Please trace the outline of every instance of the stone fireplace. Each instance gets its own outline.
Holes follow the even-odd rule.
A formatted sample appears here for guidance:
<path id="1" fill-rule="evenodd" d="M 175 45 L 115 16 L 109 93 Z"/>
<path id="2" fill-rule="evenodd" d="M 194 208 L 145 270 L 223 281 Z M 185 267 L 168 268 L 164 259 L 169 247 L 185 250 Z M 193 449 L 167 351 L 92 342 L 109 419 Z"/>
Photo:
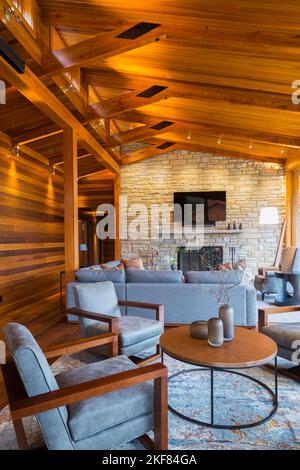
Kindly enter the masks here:
<path id="1" fill-rule="evenodd" d="M 174 192 L 207 191 L 226 191 L 227 221 L 217 222 L 215 227 L 206 227 L 202 245 L 193 247 L 193 251 L 198 251 L 203 247 L 211 247 L 222 248 L 222 262 L 229 262 L 245 258 L 252 274 L 256 273 L 259 266 L 273 264 L 281 225 L 259 225 L 259 214 L 262 206 L 277 206 L 281 221 L 285 214 L 285 169 L 279 166 L 270 167 L 267 163 L 223 157 L 181 150 L 176 151 L 121 167 L 121 195 L 127 196 L 128 204 L 145 204 L 150 210 L 151 204 L 165 204 L 172 205 Z M 159 251 L 161 257 L 157 266 L 161 269 L 170 269 L 170 259 L 176 260 L 179 246 L 191 247 L 187 239 L 178 237 L 162 237 L 158 240 L 151 240 L 150 237 L 138 240 L 122 240 L 122 255 L 140 254 L 146 266 L 149 266 L 149 251 L 153 248 Z M 238 228 L 242 225 L 242 230 L 228 230 L 228 223 Z M 133 150 L 127 146 L 124 151 Z M 198 255 L 191 254 L 193 260 Z"/>

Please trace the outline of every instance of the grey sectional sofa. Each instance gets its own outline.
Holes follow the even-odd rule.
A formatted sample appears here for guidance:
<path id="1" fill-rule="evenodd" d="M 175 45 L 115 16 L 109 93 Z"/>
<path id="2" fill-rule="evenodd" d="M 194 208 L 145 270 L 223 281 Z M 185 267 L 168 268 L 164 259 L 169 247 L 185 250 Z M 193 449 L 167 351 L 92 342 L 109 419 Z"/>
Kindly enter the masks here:
<path id="1" fill-rule="evenodd" d="M 155 303 L 160 303 L 164 305 L 166 324 L 188 324 L 197 320 L 205 320 L 218 315 L 218 305 L 215 293 L 218 288 L 219 276 L 210 272 L 185 272 L 185 282 L 181 271 L 140 271 L 132 269 L 126 270 L 103 270 L 91 268 L 84 268 L 77 271 L 76 276 L 77 282 L 101 282 L 109 280 L 113 282 L 119 300 L 125 300 Z M 257 321 L 257 315 L 256 292 L 254 288 L 240 284 L 236 285 L 238 276 L 242 277 L 242 272 L 229 271 L 222 278 L 222 282 L 235 286 L 230 289 L 230 303 L 234 310 L 236 325 L 247 326 L 255 326 Z M 127 308 L 122 311 L 123 315 L 145 316 L 152 318 L 152 311 Z M 67 308 L 75 307 L 73 288 L 75 282 L 67 285 Z M 75 318 L 69 315 L 70 320 Z"/>

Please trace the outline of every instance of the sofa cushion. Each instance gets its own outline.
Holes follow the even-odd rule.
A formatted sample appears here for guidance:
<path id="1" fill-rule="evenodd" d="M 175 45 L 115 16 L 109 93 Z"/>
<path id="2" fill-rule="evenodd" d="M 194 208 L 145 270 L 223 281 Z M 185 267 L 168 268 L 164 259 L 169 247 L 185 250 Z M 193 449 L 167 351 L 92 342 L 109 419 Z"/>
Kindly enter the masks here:
<path id="1" fill-rule="evenodd" d="M 72 404 L 68 406 L 69 416 L 68 425 L 72 436 L 75 441 L 81 440 L 117 425 L 128 421 L 136 417 L 153 412 L 153 387 L 152 383 L 146 382 L 139 385 L 98 396 Z M 90 381 L 99 378 L 138 368 L 138 367 L 124 355 L 76 368 L 58 375 L 57 380 L 60 387 L 63 388 L 76 384 Z"/>
<path id="2" fill-rule="evenodd" d="M 163 332 L 163 324 L 159 321 L 147 318 L 142 317 L 130 316 L 122 316 L 119 320 L 119 340 L 122 347 L 128 346 L 145 340 L 153 337 L 160 336 Z M 94 336 L 98 335 L 102 333 L 108 332 L 108 325 L 103 323 L 96 324 L 94 323 L 86 328 L 87 336 Z"/>
<path id="3" fill-rule="evenodd" d="M 244 273 L 242 270 L 230 270 L 226 271 L 187 271 L 185 274 L 185 279 L 186 283 L 193 284 L 234 284 L 232 285 L 240 284 L 242 281 Z"/>
<path id="4" fill-rule="evenodd" d="M 105 269 L 107 270 L 100 269 L 88 268 L 84 268 L 76 271 L 76 278 L 78 281 L 87 283 L 96 282 L 112 281 L 114 283 L 125 283 L 125 271 L 121 269 Z"/>
<path id="5" fill-rule="evenodd" d="M 296 340 L 300 341 L 300 322 L 281 322 L 279 323 L 272 323 L 262 328 L 262 332 L 266 335 L 272 338 L 278 345 L 291 350 L 296 350 L 298 347 L 292 347 L 293 342 Z"/>
<path id="6" fill-rule="evenodd" d="M 182 271 L 158 271 L 144 270 L 128 269 L 126 272 L 126 282 L 131 283 L 169 283 L 167 284 L 174 283 L 183 283 L 183 275 Z"/>

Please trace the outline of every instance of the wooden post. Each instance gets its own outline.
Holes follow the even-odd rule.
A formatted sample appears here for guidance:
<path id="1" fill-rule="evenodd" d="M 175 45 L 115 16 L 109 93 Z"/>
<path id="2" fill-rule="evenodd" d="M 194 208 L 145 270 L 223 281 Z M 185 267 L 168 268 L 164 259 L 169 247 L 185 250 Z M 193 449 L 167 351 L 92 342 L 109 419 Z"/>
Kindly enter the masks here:
<path id="1" fill-rule="evenodd" d="M 115 175 L 114 182 L 114 196 L 115 218 L 115 259 L 121 259 L 121 249 L 120 230 L 120 209 L 119 205 L 120 189 L 120 175 Z"/>
<path id="2" fill-rule="evenodd" d="M 286 170 L 286 226 L 285 245 L 286 247 L 291 246 L 292 240 L 292 198 L 293 188 L 292 173 L 290 170 Z"/>
<path id="3" fill-rule="evenodd" d="M 65 283 L 72 282 L 75 278 L 75 271 L 79 266 L 78 224 L 78 194 L 77 171 L 77 138 L 76 131 L 71 128 L 64 129 L 63 140 L 64 168 L 64 205 L 65 221 L 64 225 L 65 229 Z"/>

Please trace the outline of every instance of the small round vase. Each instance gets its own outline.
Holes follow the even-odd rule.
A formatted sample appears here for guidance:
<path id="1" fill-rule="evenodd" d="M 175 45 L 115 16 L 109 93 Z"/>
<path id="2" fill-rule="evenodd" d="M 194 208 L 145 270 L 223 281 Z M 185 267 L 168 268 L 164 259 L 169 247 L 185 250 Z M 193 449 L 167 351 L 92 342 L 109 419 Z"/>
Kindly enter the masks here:
<path id="1" fill-rule="evenodd" d="M 233 308 L 226 304 L 220 307 L 219 312 L 219 317 L 222 321 L 223 322 L 224 334 L 224 341 L 232 341 L 234 337 L 234 313 Z"/>
<path id="2" fill-rule="evenodd" d="M 199 321 L 201 320 L 193 322 L 189 327 L 190 335 L 190 336 L 196 339 L 207 339 L 208 337 L 208 328 L 207 321 Z"/>
<path id="3" fill-rule="evenodd" d="M 224 339 L 223 323 L 221 319 L 219 318 L 212 318 L 208 320 L 208 342 L 210 346 L 215 347 L 220 347 L 223 345 Z"/>

